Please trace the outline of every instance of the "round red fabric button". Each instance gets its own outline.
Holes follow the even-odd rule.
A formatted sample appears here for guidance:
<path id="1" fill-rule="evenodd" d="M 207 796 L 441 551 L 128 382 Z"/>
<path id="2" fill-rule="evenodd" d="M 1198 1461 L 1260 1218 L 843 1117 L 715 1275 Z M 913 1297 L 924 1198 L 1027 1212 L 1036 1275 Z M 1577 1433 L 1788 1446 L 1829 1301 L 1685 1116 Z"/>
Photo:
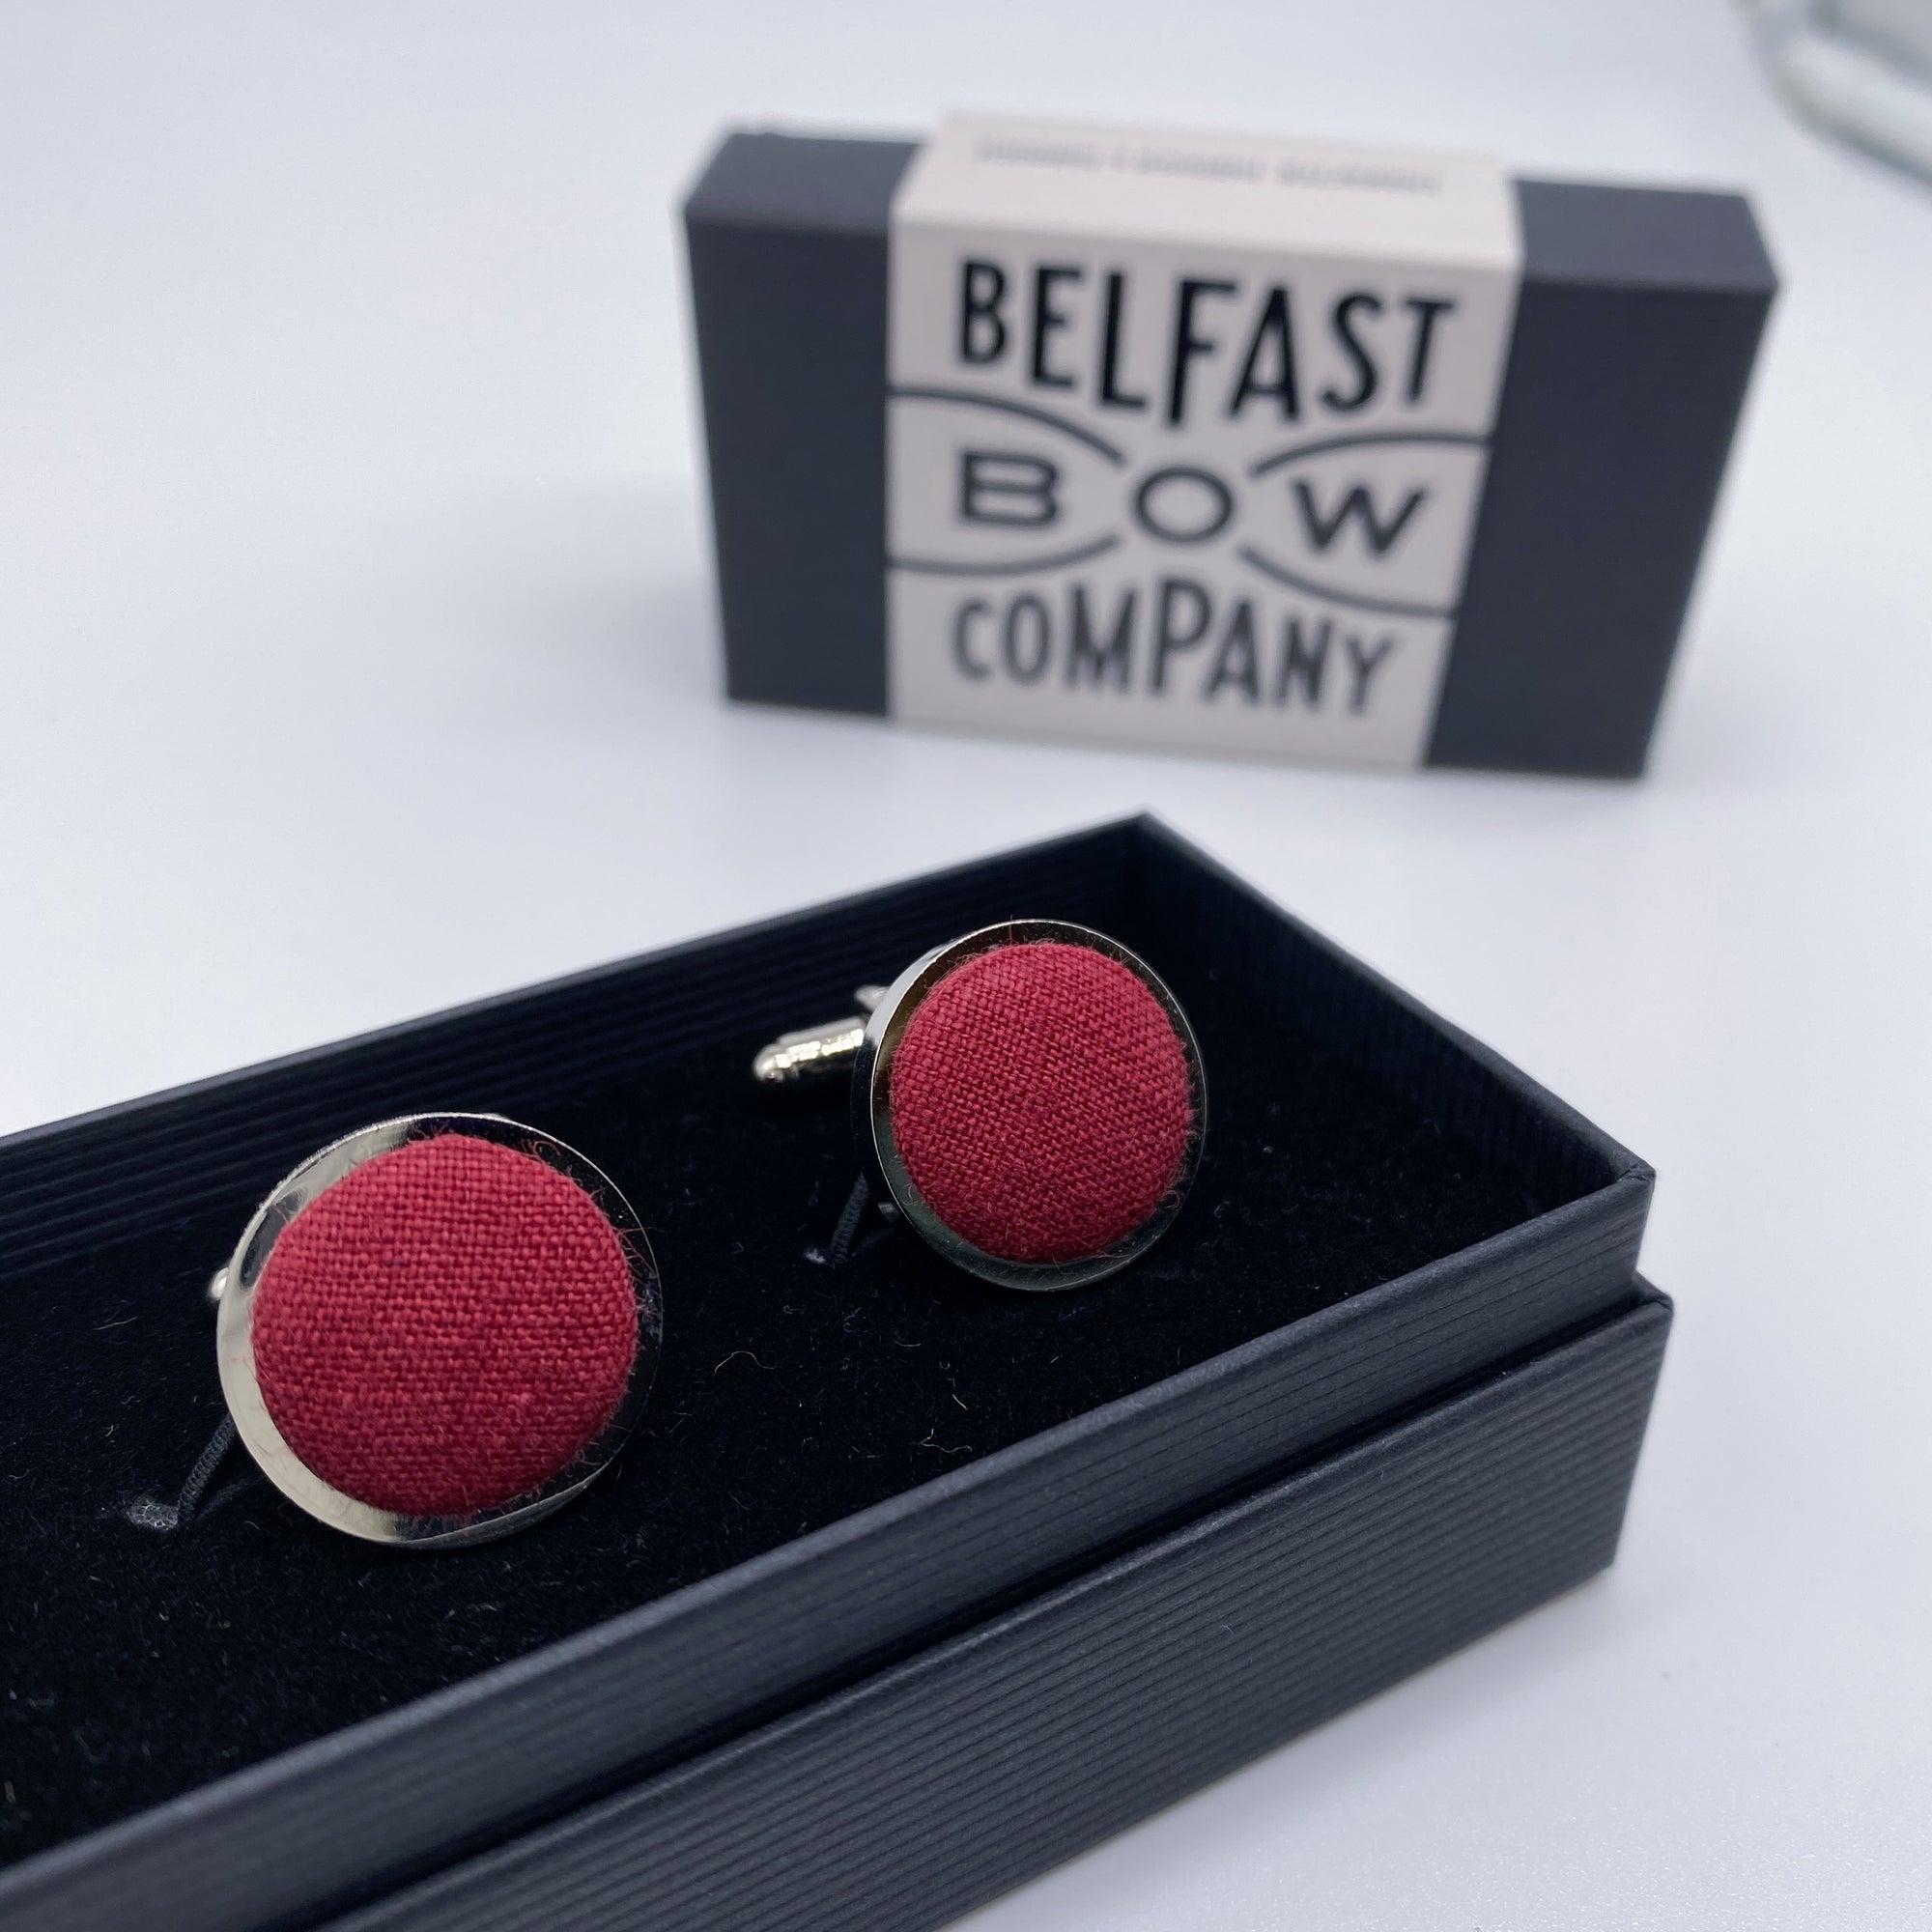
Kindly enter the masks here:
<path id="1" fill-rule="evenodd" d="M 475 1137 L 454 1133 L 405 1145 L 364 1163 L 307 1206 L 277 1239 L 257 1288 L 250 1321 L 256 1378 L 268 1412 L 295 1456 L 334 1489 L 371 1506 L 412 1516 L 458 1516 L 509 1502 L 560 1473 L 601 1432 L 622 1400 L 636 1356 L 638 1318 L 630 1267 L 614 1228 L 585 1190 L 533 1156 Z"/>
<path id="2" fill-rule="evenodd" d="M 1101 952 L 1072 943 L 1046 941 L 1012 944 L 977 954 L 941 980 L 920 1004 L 900 1038 L 892 1065 L 888 1102 L 896 1147 L 918 1191 L 945 1224 L 987 1255 L 1020 1264 L 1065 1262 L 1100 1254 L 1147 1221 L 1175 1182 L 1185 1155 L 1193 1116 L 1187 1055 L 1162 1005 L 1136 973 Z"/>

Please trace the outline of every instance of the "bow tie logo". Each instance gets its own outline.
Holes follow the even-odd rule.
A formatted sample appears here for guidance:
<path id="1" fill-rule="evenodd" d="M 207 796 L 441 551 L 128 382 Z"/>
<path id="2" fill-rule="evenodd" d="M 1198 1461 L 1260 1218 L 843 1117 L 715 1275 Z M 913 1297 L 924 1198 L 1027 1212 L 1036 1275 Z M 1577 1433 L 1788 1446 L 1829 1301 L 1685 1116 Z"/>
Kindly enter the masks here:
<path id="1" fill-rule="evenodd" d="M 914 386 L 894 391 L 894 470 L 919 511 L 895 529 L 894 566 L 916 574 L 961 579 L 1033 577 L 1074 568 L 1134 544 L 1205 560 L 1213 554 L 1281 587 L 1349 609 L 1393 616 L 1448 617 L 1455 612 L 1467 514 L 1487 455 L 1487 438 L 1455 432 L 1378 432 L 1290 442 L 1233 468 L 1197 459 L 1138 462 L 1110 438 L 1037 405 L 959 389 Z"/>

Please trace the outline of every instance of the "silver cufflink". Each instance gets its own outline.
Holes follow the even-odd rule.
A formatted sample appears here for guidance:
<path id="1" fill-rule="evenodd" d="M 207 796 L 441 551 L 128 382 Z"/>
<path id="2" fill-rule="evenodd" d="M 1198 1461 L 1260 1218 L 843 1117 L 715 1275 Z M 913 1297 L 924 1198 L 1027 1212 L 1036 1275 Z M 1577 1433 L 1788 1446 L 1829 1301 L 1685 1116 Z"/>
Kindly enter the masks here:
<path id="1" fill-rule="evenodd" d="M 754 1056 L 753 1078 L 776 1090 L 849 1073 L 863 1186 L 888 1202 L 947 1260 L 1003 1287 L 1037 1291 L 1071 1289 L 1113 1273 L 1142 1256 L 1171 1225 L 1194 1180 L 1206 1137 L 1207 1087 L 1198 1045 L 1181 1005 L 1145 960 L 1107 934 L 1060 921 L 1019 920 L 978 929 L 920 956 L 889 985 L 858 988 L 859 1013 L 783 1035 Z"/>

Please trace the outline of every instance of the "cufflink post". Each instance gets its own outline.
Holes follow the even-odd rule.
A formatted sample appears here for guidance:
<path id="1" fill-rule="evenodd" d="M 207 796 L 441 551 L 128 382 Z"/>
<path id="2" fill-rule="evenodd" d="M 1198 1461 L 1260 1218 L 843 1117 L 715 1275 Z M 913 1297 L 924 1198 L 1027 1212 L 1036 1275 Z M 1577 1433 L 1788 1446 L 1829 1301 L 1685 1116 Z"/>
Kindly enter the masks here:
<path id="1" fill-rule="evenodd" d="M 855 1015 L 786 1033 L 760 1050 L 753 1059 L 752 1075 L 760 1086 L 771 1088 L 801 1085 L 827 1074 L 848 1072 L 857 1061 L 868 1017 L 885 995 L 886 987 L 866 983 L 855 990 L 854 999 L 861 1011 Z"/>

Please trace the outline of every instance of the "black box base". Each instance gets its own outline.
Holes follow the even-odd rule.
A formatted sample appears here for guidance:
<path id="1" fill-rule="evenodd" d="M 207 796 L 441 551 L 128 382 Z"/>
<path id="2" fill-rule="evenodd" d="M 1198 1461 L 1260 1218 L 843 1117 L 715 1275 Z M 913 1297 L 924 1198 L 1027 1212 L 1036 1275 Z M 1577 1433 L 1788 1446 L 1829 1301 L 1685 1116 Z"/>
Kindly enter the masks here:
<path id="1" fill-rule="evenodd" d="M 1612 1560 L 1669 1324 L 1669 1303 L 1654 1295 L 1596 1330 L 800 1714 L 332 1925 L 331 1932 L 680 1932 L 698 1926 L 768 1928 L 768 1932 L 925 1932 L 1035 1876 L 1603 1570 Z"/>
<path id="2" fill-rule="evenodd" d="M 1644 1303 L 1634 1270 L 1652 1180 L 1645 1165 L 1509 1067 L 1146 820 L 1078 836 L 34 1133 L 0 1146 L 0 1351 L 13 1375 L 0 1421 L 0 1538 L 13 1571 L 0 1594 L 0 1760 L 14 1790 L 0 1824 L 0 1923 L 133 1932 L 246 1932 L 317 1923 L 660 1787 L 925 1659 L 979 1657 L 978 1638 L 1271 1486 L 1293 1485 L 1413 1417 L 1614 1327 Z M 558 1131 L 604 1166 L 644 1214 L 667 1277 L 668 1329 L 659 1389 L 631 1452 L 572 1509 L 523 1538 L 448 1557 L 378 1550 L 321 1529 L 258 1484 L 185 1534 L 157 1536 L 128 1506 L 184 1472 L 218 1411 L 204 1282 L 261 1192 L 298 1157 L 355 1125 L 421 1105 L 503 1111 Z M 833 1275 L 808 1263 L 854 1171 L 843 1103 L 771 1111 L 745 1078 L 753 1048 L 962 929 L 1021 914 L 1073 919 L 1118 933 L 1176 986 L 1201 1033 L 1210 1084 L 1209 1150 L 1192 1199 L 1153 1256 L 1097 1291 L 1002 1297 L 896 1236 Z M 1526 1603 L 1428 1544 L 1415 1643 L 1390 1644 L 1391 1676 Z M 1509 1574 L 1574 1581 L 1564 1510 L 1522 1516 Z M 1263 1735 L 1231 1706 L 1228 1735 L 1252 1750 L 1321 1714 L 1314 1689 Z M 1603 1467 L 1594 1562 L 1606 1561 L 1629 1459 Z M 1143 1810 L 1169 1787 L 1122 1776 L 1118 1802 Z M 1394 1518 L 1384 1559 L 1402 1575 L 1409 1519 Z M 998 1730 L 1026 1714 L 984 1708 L 973 1721 Z"/>

